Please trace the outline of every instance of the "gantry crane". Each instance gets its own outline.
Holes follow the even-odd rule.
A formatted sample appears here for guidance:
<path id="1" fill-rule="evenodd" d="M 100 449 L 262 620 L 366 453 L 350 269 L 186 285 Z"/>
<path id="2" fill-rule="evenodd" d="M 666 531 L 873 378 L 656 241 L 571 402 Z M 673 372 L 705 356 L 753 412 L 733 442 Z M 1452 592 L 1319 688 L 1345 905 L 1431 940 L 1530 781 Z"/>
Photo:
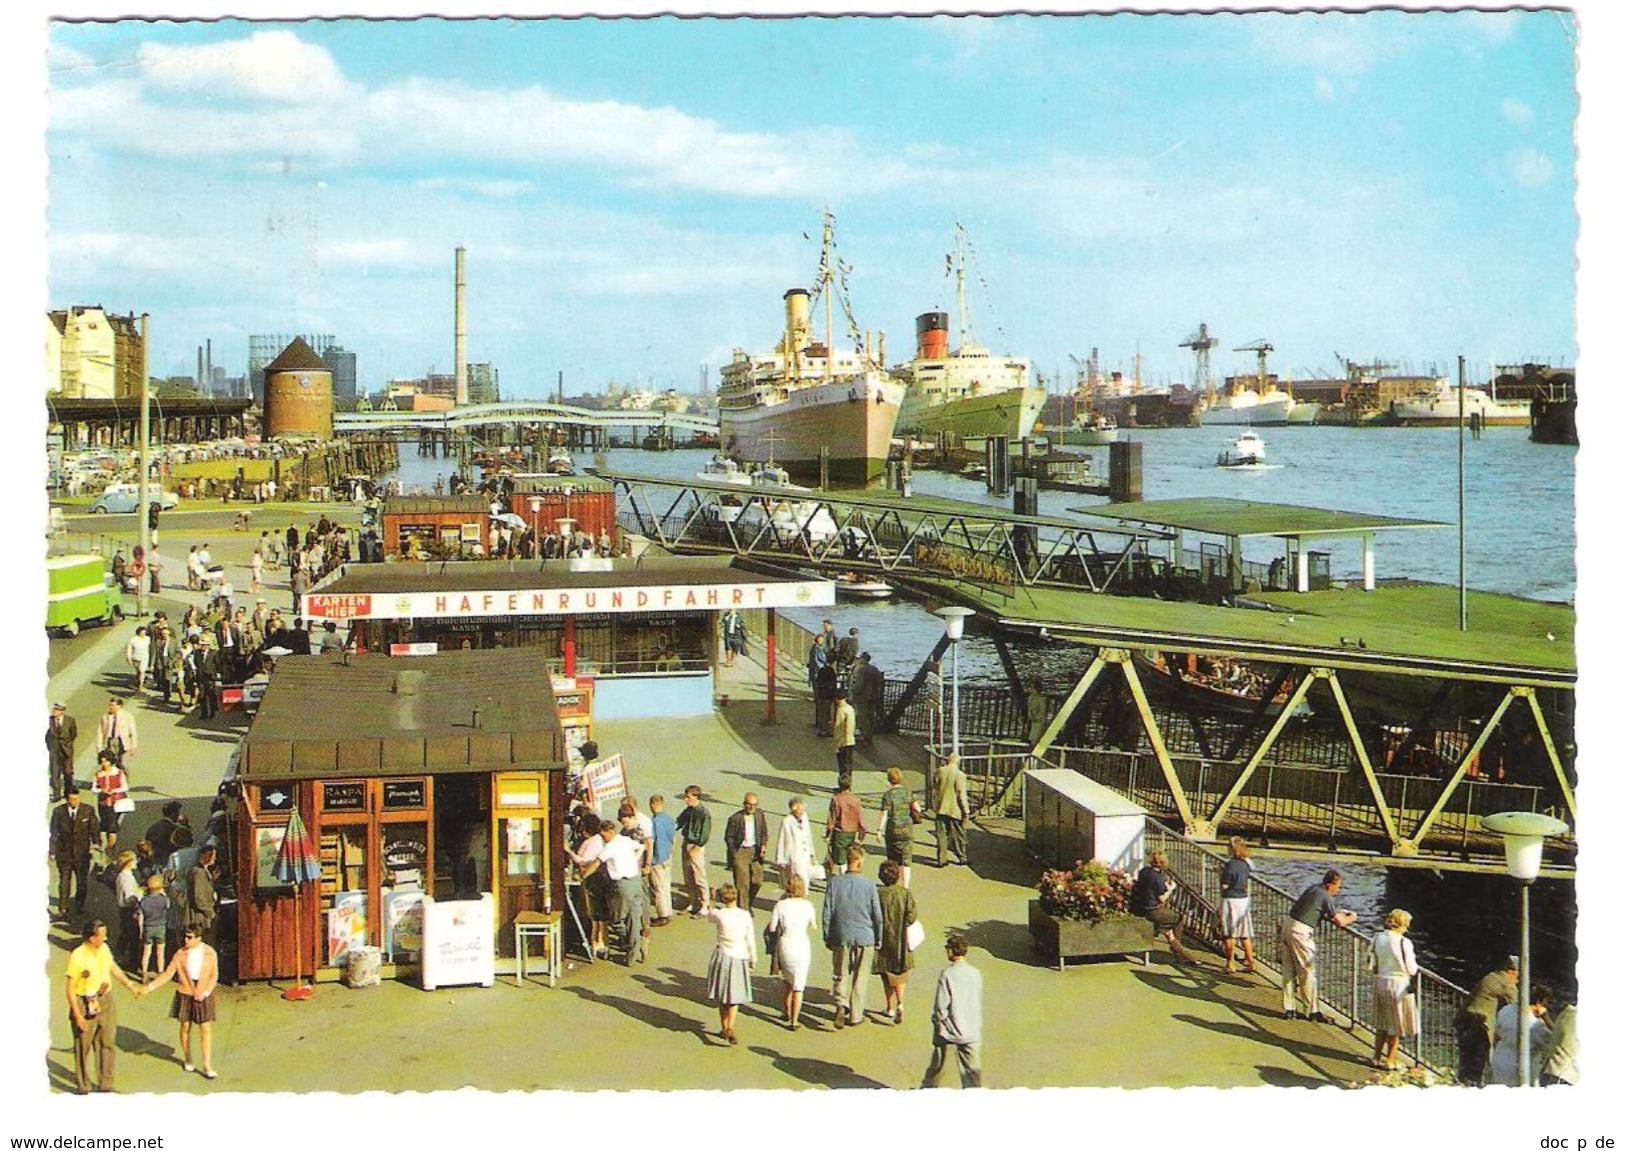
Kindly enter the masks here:
<path id="1" fill-rule="evenodd" d="M 1260 395 L 1264 394 L 1267 388 L 1267 355 L 1276 349 L 1265 339 L 1260 339 L 1237 347 L 1233 351 L 1251 351 L 1257 353 L 1257 368 L 1256 381 L 1257 391 Z"/>
<path id="2" fill-rule="evenodd" d="M 1215 400 L 1215 391 L 1210 362 L 1210 351 L 1220 343 L 1208 330 L 1206 324 L 1202 321 L 1196 332 L 1178 345 L 1193 349 L 1196 359 L 1196 369 L 1195 384 L 1197 393 L 1206 397 L 1209 404 Z"/>

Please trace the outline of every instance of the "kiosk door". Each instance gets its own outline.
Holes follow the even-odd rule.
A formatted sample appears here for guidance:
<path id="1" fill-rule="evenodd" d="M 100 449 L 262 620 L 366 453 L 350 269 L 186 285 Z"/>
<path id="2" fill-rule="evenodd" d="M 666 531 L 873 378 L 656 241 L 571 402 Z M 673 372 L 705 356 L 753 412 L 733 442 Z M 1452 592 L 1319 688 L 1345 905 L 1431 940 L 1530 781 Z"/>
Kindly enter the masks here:
<path id="1" fill-rule="evenodd" d="M 558 864 L 549 853 L 548 774 L 543 772 L 527 773 L 499 773 L 493 776 L 492 830 L 492 865 L 498 953 L 506 957 L 512 955 L 512 921 L 522 911 L 551 911 L 551 871 Z"/>

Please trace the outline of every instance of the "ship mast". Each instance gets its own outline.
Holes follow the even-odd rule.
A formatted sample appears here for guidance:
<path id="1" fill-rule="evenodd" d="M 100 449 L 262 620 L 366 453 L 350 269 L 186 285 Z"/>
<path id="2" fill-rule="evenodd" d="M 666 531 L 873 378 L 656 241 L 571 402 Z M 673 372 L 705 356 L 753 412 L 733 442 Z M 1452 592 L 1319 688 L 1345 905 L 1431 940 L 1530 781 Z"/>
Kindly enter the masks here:
<path id="1" fill-rule="evenodd" d="M 958 321 L 958 350 L 963 351 L 967 345 L 967 333 L 971 330 L 966 301 L 963 244 L 964 231 L 962 225 L 956 222 L 955 227 L 955 263 Z"/>
<path id="2" fill-rule="evenodd" d="M 826 208 L 824 215 L 824 222 L 820 271 L 821 286 L 824 296 L 826 314 L 825 365 L 825 380 L 831 379 L 833 374 L 833 361 L 832 296 L 831 285 L 832 277 L 831 258 L 833 246 L 833 216 Z"/>

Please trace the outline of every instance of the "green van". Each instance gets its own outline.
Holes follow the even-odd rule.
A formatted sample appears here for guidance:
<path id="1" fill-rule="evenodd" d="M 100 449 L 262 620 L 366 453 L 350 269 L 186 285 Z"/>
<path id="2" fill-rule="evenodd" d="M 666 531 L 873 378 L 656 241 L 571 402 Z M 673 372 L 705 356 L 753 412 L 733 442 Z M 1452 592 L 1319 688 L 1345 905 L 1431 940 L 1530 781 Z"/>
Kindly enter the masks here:
<path id="1" fill-rule="evenodd" d="M 110 623 L 123 617 L 121 590 L 114 586 L 104 558 L 99 555 L 67 555 L 46 559 L 48 583 L 46 628 L 70 636 L 77 635 L 83 623 Z"/>

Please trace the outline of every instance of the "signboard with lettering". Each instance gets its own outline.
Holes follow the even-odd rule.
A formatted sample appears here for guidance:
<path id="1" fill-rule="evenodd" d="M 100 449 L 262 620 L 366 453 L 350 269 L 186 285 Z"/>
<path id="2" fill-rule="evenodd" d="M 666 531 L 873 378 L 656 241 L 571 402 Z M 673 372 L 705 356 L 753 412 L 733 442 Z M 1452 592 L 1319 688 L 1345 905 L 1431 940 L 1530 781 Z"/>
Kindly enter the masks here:
<path id="1" fill-rule="evenodd" d="M 385 811 L 422 809 L 427 805 L 426 782 L 420 778 L 413 779 L 392 779 L 383 781 L 382 807 Z"/>
<path id="2" fill-rule="evenodd" d="M 366 785 L 362 782 L 355 782 L 329 782 L 322 785 L 322 806 L 325 811 L 366 811 Z"/>
<path id="3" fill-rule="evenodd" d="M 833 581 L 819 579 L 696 585 L 683 584 L 630 587 L 500 590 L 476 592 L 422 592 L 393 595 L 341 595 L 321 593 L 306 595 L 306 615 L 321 619 L 438 619 L 578 615 L 582 613 L 640 614 L 722 610 L 728 608 L 776 608 L 830 606 L 835 602 Z"/>
<path id="4" fill-rule="evenodd" d="M 618 753 L 603 760 L 590 763 L 584 766 L 581 779 L 586 788 L 588 804 L 596 808 L 606 802 L 617 801 L 629 794 L 624 756 Z"/>
<path id="5" fill-rule="evenodd" d="M 389 656 L 425 656 L 437 654 L 439 650 L 439 644 L 435 642 L 414 642 L 410 643 L 397 643 L 389 645 Z"/>
<path id="6" fill-rule="evenodd" d="M 440 986 L 475 984 L 490 988 L 494 983 L 494 923 L 495 917 L 494 896 L 484 892 L 478 899 L 442 902 L 425 895 L 422 901 L 422 949 L 421 979 L 423 989 L 430 992 Z"/>

